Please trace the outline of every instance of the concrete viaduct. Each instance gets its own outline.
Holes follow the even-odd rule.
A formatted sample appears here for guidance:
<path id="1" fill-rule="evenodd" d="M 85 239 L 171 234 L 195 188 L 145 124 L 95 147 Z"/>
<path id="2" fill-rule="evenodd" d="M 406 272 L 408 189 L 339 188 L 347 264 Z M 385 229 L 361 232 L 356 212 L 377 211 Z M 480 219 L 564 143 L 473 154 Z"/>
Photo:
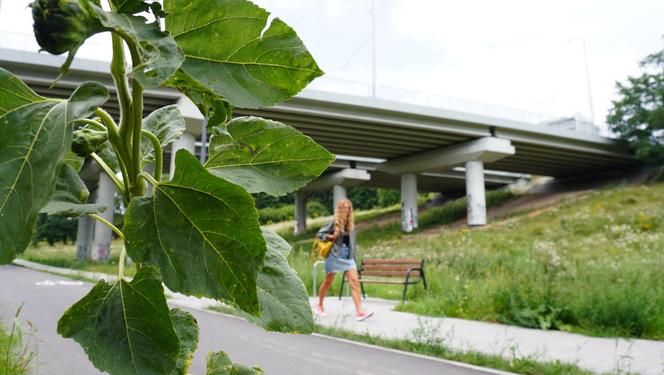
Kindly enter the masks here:
<path id="1" fill-rule="evenodd" d="M 473 226 L 486 224 L 485 187 L 504 186 L 523 176 L 538 175 L 559 178 L 638 167 L 639 163 L 613 140 L 605 137 L 545 126 L 459 112 L 365 98 L 306 90 L 289 101 L 269 108 L 255 110 L 235 109 L 234 115 L 255 115 L 283 122 L 295 127 L 338 156 L 336 162 L 319 178 L 295 194 L 296 234 L 306 230 L 306 204 L 308 192 L 332 189 L 335 202 L 346 196 L 346 187 L 359 185 L 400 189 L 402 201 L 402 222 L 406 231 L 417 227 L 417 191 L 430 191 L 446 193 L 465 190 L 468 201 L 468 225 Z M 63 57 L 0 48 L 0 65 L 18 75 L 40 94 L 53 97 L 67 97 L 80 82 L 92 79 L 104 83 L 113 91 L 112 81 L 108 73 L 108 63 L 88 60 L 75 60 L 69 75 L 59 82 L 57 88 L 49 88 Z M 203 118 L 194 105 L 176 91 L 168 89 L 146 90 L 145 115 L 161 106 L 178 103 L 187 123 L 187 129 L 182 138 L 174 143 L 167 159 L 178 149 L 184 148 L 204 158 L 206 151 L 202 140 Z M 80 218 L 78 249 L 93 256 L 108 254 L 111 235 L 107 228 L 86 218 Z M 93 165 L 86 165 L 81 174 L 92 189 L 95 200 L 112 208 L 114 192 L 112 182 Z M 105 108 L 114 116 L 118 113 L 118 101 L 113 96 Z M 102 215 L 112 221 L 113 211 L 109 210 Z M 171 167 L 166 172 L 172 171 L 173 165 L 166 159 L 163 165 Z"/>

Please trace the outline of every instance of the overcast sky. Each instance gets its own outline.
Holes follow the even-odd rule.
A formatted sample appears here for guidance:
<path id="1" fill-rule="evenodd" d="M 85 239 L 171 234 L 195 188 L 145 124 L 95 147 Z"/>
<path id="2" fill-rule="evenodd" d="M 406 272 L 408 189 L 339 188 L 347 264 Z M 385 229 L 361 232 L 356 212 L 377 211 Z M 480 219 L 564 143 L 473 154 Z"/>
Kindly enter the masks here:
<path id="1" fill-rule="evenodd" d="M 378 97 L 418 99 L 425 105 L 432 103 L 425 95 L 416 95 L 402 90 L 469 100 L 556 116 L 590 115 L 582 41 L 586 44 L 591 89 L 596 123 L 603 123 L 615 92 L 614 82 L 639 73 L 638 60 L 664 47 L 664 0 L 592 0 L 524 1 L 510 0 L 494 1 L 375 0 L 377 81 Z M 255 0 L 259 4 L 294 27 L 328 76 L 311 87 L 369 96 L 372 79 L 371 46 L 371 0 Z M 30 33 L 31 21 L 23 0 L 1 0 L 0 29 Z M 82 55 L 99 56 L 92 49 Z M 8 43 L 0 39 L 0 46 Z"/>

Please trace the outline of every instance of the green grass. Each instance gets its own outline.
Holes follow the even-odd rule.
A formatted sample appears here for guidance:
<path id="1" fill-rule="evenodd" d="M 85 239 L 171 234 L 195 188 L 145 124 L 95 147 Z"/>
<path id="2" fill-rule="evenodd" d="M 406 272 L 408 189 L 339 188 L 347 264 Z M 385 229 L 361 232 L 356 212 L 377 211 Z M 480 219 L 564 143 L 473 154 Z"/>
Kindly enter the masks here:
<path id="1" fill-rule="evenodd" d="M 501 370 L 515 372 L 520 374 L 539 375 L 584 375 L 593 373 L 581 369 L 574 365 L 557 362 L 540 362 L 535 358 L 517 358 L 514 352 L 509 360 L 498 356 L 488 355 L 473 351 L 461 352 L 448 349 L 442 339 L 434 338 L 422 340 L 419 334 L 420 338 L 416 340 L 391 340 L 364 334 L 359 334 L 334 328 L 329 328 L 316 325 L 316 332 L 326 335 L 393 349 L 454 361 Z"/>
<path id="2" fill-rule="evenodd" d="M 0 323 L 0 375 L 23 375 L 28 373 L 30 364 L 36 357 L 36 352 L 32 351 L 31 339 L 34 331 L 30 325 L 26 330 L 25 324 L 17 317 L 20 313 L 20 308 L 11 324 L 7 329 Z"/>
<path id="3" fill-rule="evenodd" d="M 35 246 L 29 248 L 19 257 L 23 259 L 34 262 L 59 267 L 74 269 L 84 271 L 103 273 L 117 275 L 119 257 L 123 244 L 121 240 L 114 240 L 111 244 L 111 250 L 108 262 L 86 261 L 80 261 L 76 259 L 76 250 L 74 244 L 65 245 L 60 243 L 50 246 L 43 242 Z M 124 272 L 125 276 L 133 276 L 136 271 L 134 267 L 125 267 Z"/>
<path id="4" fill-rule="evenodd" d="M 544 329 L 556 329 L 600 336 L 613 336 L 664 339 L 664 214 L 664 184 L 650 186 L 622 187 L 597 191 L 557 206 L 538 215 L 527 214 L 496 222 L 486 228 L 447 230 L 437 235 L 414 238 L 398 237 L 372 243 L 361 248 L 361 256 L 383 258 L 412 257 L 425 259 L 429 290 L 426 294 L 420 285 L 409 291 L 409 302 L 399 305 L 397 309 L 423 315 L 455 317 L 504 323 Z M 401 291 L 398 287 L 380 287 L 368 286 L 368 293 L 374 296 L 398 298 Z"/>

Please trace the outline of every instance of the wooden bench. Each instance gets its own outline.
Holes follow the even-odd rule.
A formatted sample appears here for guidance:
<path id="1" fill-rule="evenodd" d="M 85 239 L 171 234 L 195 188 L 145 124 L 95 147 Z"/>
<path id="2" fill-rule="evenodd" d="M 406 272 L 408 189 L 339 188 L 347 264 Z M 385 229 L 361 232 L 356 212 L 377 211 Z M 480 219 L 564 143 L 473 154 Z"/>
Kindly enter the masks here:
<path id="1" fill-rule="evenodd" d="M 358 270 L 362 294 L 365 299 L 366 297 L 364 289 L 364 284 L 395 284 L 404 286 L 402 297 L 402 302 L 405 301 L 408 286 L 422 282 L 425 290 L 427 289 L 427 285 L 424 270 L 424 260 L 418 259 L 363 259 Z M 344 272 L 342 280 L 339 297 L 341 299 L 346 276 Z"/>

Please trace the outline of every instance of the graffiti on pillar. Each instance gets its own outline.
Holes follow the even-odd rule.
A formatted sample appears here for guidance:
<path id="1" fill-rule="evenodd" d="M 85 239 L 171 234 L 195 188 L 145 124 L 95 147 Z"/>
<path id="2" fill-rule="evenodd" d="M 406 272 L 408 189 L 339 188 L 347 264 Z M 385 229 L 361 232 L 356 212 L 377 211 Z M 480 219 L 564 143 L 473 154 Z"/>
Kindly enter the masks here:
<path id="1" fill-rule="evenodd" d="M 413 231 L 414 227 L 413 223 L 413 217 L 412 212 L 410 208 L 406 209 L 402 203 L 402 229 L 403 231 L 408 233 Z"/>
<path id="2" fill-rule="evenodd" d="M 96 251 L 96 260 L 103 261 L 109 260 L 108 259 L 110 251 L 110 245 L 98 245 Z"/>
<path id="3" fill-rule="evenodd" d="M 475 225 L 477 221 L 483 221 L 483 217 L 485 216 L 486 210 L 485 205 L 474 201 L 473 196 L 468 193 L 467 197 L 467 205 L 468 225 Z"/>

